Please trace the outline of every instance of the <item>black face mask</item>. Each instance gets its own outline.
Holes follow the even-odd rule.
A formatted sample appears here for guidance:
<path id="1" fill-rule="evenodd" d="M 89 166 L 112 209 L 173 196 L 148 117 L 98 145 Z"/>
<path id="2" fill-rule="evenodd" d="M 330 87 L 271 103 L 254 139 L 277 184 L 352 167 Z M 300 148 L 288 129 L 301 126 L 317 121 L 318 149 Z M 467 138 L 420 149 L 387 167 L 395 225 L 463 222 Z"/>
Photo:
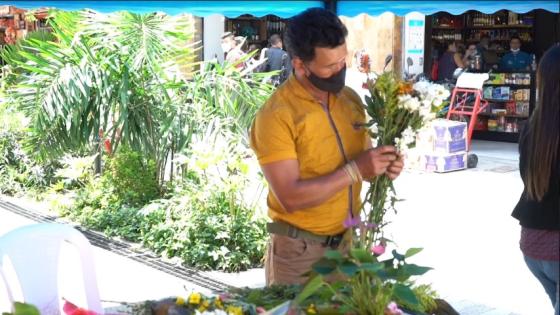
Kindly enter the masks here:
<path id="1" fill-rule="evenodd" d="M 345 85 L 346 66 L 344 66 L 339 72 L 335 74 L 328 78 L 321 78 L 317 76 L 312 72 L 308 69 L 311 74 L 307 77 L 310 82 L 317 88 L 323 91 L 327 92 L 336 93 L 340 92 Z"/>

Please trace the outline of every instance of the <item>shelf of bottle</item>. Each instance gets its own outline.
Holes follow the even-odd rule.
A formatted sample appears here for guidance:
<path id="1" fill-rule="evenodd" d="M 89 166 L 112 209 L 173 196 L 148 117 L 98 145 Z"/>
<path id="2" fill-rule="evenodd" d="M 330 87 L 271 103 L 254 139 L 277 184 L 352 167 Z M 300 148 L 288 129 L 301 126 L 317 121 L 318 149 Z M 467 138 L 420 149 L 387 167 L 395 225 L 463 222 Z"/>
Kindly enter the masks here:
<path id="1" fill-rule="evenodd" d="M 503 116 L 507 118 L 513 118 L 526 119 L 530 116 L 526 115 L 512 114 L 504 114 L 506 115 L 501 114 L 497 114 L 491 113 L 482 112 L 478 114 L 479 116 L 490 117 L 496 117 Z"/>
<path id="2" fill-rule="evenodd" d="M 468 26 L 465 28 L 470 29 L 518 29 L 530 29 L 534 26 L 533 25 L 519 24 L 515 24 L 513 25 L 501 25 L 481 26 Z"/>
<path id="3" fill-rule="evenodd" d="M 531 85 L 519 84 L 498 84 L 490 83 L 486 83 L 482 86 L 496 87 L 497 86 L 505 86 L 517 88 L 521 89 L 526 88 L 531 88 Z"/>
<path id="4" fill-rule="evenodd" d="M 506 42 L 508 42 L 508 44 L 511 40 L 511 38 L 505 38 L 501 39 L 491 39 L 491 41 Z M 480 39 L 467 39 L 466 42 L 469 43 L 476 43 L 480 42 Z M 523 43 L 532 43 L 532 40 L 522 40 Z"/>
<path id="5" fill-rule="evenodd" d="M 456 30 L 458 31 L 462 30 L 462 27 L 452 26 L 432 26 L 432 29 L 435 30 Z"/>
<path id="6" fill-rule="evenodd" d="M 488 99 L 483 99 L 491 103 L 507 103 L 511 102 L 520 103 L 530 103 L 530 101 L 528 100 L 506 100 Z"/>

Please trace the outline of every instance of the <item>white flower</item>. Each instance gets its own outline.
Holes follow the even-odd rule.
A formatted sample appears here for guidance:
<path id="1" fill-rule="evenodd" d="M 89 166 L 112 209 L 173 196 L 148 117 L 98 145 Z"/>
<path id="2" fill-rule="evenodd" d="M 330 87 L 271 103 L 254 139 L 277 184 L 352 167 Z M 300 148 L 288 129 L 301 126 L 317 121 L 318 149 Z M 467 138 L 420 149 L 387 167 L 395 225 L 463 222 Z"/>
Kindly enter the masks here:
<path id="1" fill-rule="evenodd" d="M 403 145 L 409 146 L 411 144 L 415 142 L 416 136 L 416 132 L 409 126 L 403 131 L 402 136 L 402 141 Z"/>
<path id="2" fill-rule="evenodd" d="M 420 93 L 421 94 L 427 94 L 430 84 L 428 81 L 418 81 L 420 82 L 416 82 L 413 86 L 413 89 Z"/>
<path id="3" fill-rule="evenodd" d="M 378 125 L 377 123 L 373 123 L 369 128 L 370 131 L 374 134 L 378 134 Z"/>
<path id="4" fill-rule="evenodd" d="M 409 95 L 398 96 L 399 104 L 397 105 L 401 108 L 407 109 L 410 112 L 418 111 L 421 105 L 420 101 L 417 97 L 412 97 Z"/>
<path id="5" fill-rule="evenodd" d="M 378 146 L 378 143 L 379 141 L 377 137 L 375 138 L 373 138 L 371 139 L 372 143 L 372 147 L 374 148 Z"/>
<path id="6" fill-rule="evenodd" d="M 420 115 L 423 119 L 424 123 L 426 123 L 436 118 L 436 114 L 431 111 L 431 108 L 427 107 L 424 107 L 420 109 L 419 113 Z"/>
<path id="7" fill-rule="evenodd" d="M 440 106 L 443 102 L 444 101 L 440 98 L 435 98 L 433 102 L 433 105 L 436 106 Z"/>

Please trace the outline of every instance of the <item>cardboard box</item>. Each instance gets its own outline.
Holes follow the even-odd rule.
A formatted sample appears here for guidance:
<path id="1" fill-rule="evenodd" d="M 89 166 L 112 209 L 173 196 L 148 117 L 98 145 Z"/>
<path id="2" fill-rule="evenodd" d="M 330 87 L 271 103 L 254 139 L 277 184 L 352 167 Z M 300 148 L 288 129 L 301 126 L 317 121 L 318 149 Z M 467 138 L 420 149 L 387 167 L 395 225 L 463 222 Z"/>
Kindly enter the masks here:
<path id="1" fill-rule="evenodd" d="M 439 119 L 432 122 L 432 129 L 434 133 L 433 152 L 440 153 L 453 153 L 467 150 L 467 126 L 466 122 L 451 121 L 449 120 Z"/>
<path id="2" fill-rule="evenodd" d="M 461 170 L 467 168 L 467 152 L 463 151 L 449 154 L 440 154 L 436 153 L 430 154 L 425 154 L 422 159 L 421 164 L 422 168 L 427 171 L 432 172 L 436 172 L 440 173 Z"/>

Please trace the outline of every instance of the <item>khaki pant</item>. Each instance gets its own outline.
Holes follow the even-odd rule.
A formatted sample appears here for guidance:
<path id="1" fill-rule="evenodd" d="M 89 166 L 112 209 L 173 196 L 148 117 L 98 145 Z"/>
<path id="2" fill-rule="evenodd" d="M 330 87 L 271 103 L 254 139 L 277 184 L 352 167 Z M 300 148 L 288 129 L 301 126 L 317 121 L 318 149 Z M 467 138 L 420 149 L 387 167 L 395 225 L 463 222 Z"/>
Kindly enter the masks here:
<path id="1" fill-rule="evenodd" d="M 267 286 L 278 284 L 304 284 L 309 278 L 302 275 L 312 269 L 312 265 L 320 259 L 327 250 L 332 250 L 332 247 L 324 246 L 321 242 L 303 239 L 297 239 L 286 236 L 274 234 L 270 234 L 265 261 L 265 266 L 266 282 Z M 340 244 L 337 249 L 344 254 L 347 253 L 350 247 L 350 239 L 351 233 L 346 233 L 344 239 Z"/>

